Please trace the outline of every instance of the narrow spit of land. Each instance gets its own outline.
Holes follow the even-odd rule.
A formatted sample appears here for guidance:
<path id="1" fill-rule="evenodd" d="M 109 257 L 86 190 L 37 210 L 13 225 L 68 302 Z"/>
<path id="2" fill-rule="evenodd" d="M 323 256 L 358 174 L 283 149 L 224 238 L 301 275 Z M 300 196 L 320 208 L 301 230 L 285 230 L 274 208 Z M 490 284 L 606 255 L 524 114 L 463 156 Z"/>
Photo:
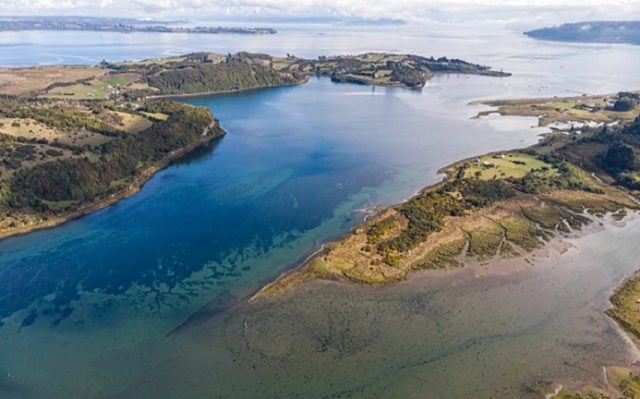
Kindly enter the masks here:
<path id="1" fill-rule="evenodd" d="M 627 211 L 640 209 L 640 164 L 636 156 L 640 151 L 640 118 L 636 107 L 637 93 L 625 92 L 614 95 L 586 97 L 493 101 L 487 104 L 500 107 L 497 112 L 508 115 L 537 116 L 542 126 L 566 122 L 541 139 L 540 143 L 524 150 L 498 152 L 461 161 L 440 170 L 447 175 L 441 183 L 426 188 L 405 203 L 384 209 L 340 240 L 326 245 L 326 249 L 295 269 L 268 284 L 252 297 L 252 301 L 283 293 L 313 279 L 327 279 L 371 285 L 382 285 L 405 279 L 412 271 L 463 267 L 467 263 L 484 263 L 496 259 L 519 257 L 543 247 L 554 237 L 576 231 L 609 213 L 619 220 L 627 216 Z M 556 399 L 600 399 L 640 397 L 640 379 L 635 368 L 608 366 L 605 370 L 609 386 L 606 390 L 590 388 L 577 392 L 562 388 L 548 397 Z M 639 311 L 640 275 L 636 275 L 623 284 L 610 299 L 614 307 L 606 312 L 635 338 L 640 338 Z"/>
<path id="2" fill-rule="evenodd" d="M 638 203 L 633 197 L 640 187 L 635 156 L 640 146 L 640 119 L 623 127 L 598 127 L 579 132 L 557 132 L 547 135 L 539 144 L 524 150 L 494 153 L 458 162 L 441 170 L 447 176 L 441 183 L 425 189 L 405 203 L 385 209 L 342 239 L 328 245 L 325 251 L 294 271 L 265 286 L 254 298 L 277 294 L 305 281 L 317 278 L 340 279 L 369 284 L 384 284 L 404 279 L 413 270 L 463 266 L 465 256 L 485 261 L 497 256 L 508 257 L 518 256 L 541 247 L 554 235 L 578 229 L 592 221 L 589 214 L 598 216 L 613 212 L 622 219 L 627 209 L 638 209 Z M 628 165 L 620 165 L 622 152 L 629 155 Z"/>

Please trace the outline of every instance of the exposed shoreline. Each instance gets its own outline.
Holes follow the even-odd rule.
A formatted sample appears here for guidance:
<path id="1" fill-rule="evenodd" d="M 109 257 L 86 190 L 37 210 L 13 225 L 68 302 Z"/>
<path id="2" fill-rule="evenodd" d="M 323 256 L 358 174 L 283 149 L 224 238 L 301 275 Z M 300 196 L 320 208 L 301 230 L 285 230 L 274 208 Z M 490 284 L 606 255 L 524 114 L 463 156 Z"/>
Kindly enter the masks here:
<path id="1" fill-rule="evenodd" d="M 578 240 L 598 233 L 609 226 L 622 229 L 628 223 L 637 223 L 640 219 L 640 210 L 633 210 L 622 219 L 616 218 L 613 212 L 603 216 L 591 216 L 591 222 L 579 230 L 573 230 L 568 234 L 557 234 L 550 239 L 544 247 L 536 249 L 520 257 L 508 259 L 497 256 L 485 263 L 463 255 L 465 266 L 460 268 L 429 270 L 420 270 L 410 273 L 407 278 L 396 283 L 379 285 L 365 284 L 343 279 L 315 279 L 304 282 L 308 289 L 312 290 L 325 284 L 335 285 L 344 289 L 369 292 L 395 290 L 402 291 L 407 289 L 411 290 L 411 286 L 424 284 L 424 280 L 441 279 L 498 278 L 509 276 L 516 276 L 531 272 L 539 262 L 547 263 L 562 259 L 566 251 L 574 247 L 570 241 Z M 566 397 L 557 395 L 567 392 L 589 392 L 593 389 L 604 392 L 609 392 L 613 395 L 618 388 L 615 379 L 628 371 L 637 372 L 639 369 L 635 362 L 640 360 L 640 351 L 638 347 L 638 340 L 633 333 L 608 314 L 608 310 L 613 305 L 608 301 L 600 310 L 618 333 L 621 339 L 627 343 L 631 363 L 622 365 L 602 364 L 603 377 L 591 380 L 570 380 L 554 383 L 549 392 L 543 396 L 547 399 L 557 399 Z M 282 294 L 256 298 L 257 292 L 249 300 L 249 305 L 258 300 L 264 300 L 268 303 L 277 303 L 279 296 L 290 298 L 290 295 L 301 295 L 303 283 Z M 279 278 L 285 277 L 289 273 L 302 269 L 315 257 L 323 255 L 317 250 L 302 263 L 282 274 Z M 640 279 L 640 274 L 636 274 L 625 279 L 610 290 L 606 296 L 613 295 L 620 290 L 620 286 L 631 280 Z M 572 396 L 567 399 L 579 399 Z"/>
<path id="2" fill-rule="evenodd" d="M 323 242 L 320 248 L 304 256 L 302 261 L 295 262 L 281 272 L 277 277 L 270 279 L 262 284 L 258 289 L 248 296 L 249 303 L 260 299 L 262 292 L 269 287 L 288 277 L 292 274 L 303 271 L 313 260 L 325 254 L 330 244 L 338 242 L 352 234 L 352 230 L 364 225 L 369 217 L 374 218 L 386 210 L 405 203 L 417 197 L 426 192 L 433 191 L 445 184 L 451 175 L 451 171 L 455 166 L 475 157 L 470 157 L 453 163 L 447 166 L 440 168 L 436 173 L 443 176 L 439 182 L 424 187 L 418 190 L 412 195 L 397 203 L 384 207 L 374 207 L 379 209 L 374 214 L 365 216 L 363 219 L 356 227 L 337 236 L 333 239 Z M 342 283 L 350 283 L 346 281 Z"/>
<path id="3" fill-rule="evenodd" d="M 286 279 L 295 279 L 298 274 L 303 280 L 294 281 L 290 289 L 294 289 L 298 286 L 318 278 L 322 279 L 339 280 L 347 284 L 353 284 L 369 286 L 384 286 L 411 279 L 413 275 L 432 272 L 432 270 L 409 270 L 405 276 L 395 279 L 390 279 L 381 283 L 371 283 L 360 281 L 355 281 L 337 276 L 325 276 L 308 279 L 304 278 L 303 273 L 313 266 L 313 261 L 324 256 L 332 245 L 338 244 L 352 235 L 354 231 L 366 227 L 368 221 L 364 220 L 355 227 L 336 238 L 324 243 L 322 249 L 307 256 L 304 261 L 284 270 L 280 275 L 264 285 L 251 296 L 250 301 L 256 301 L 264 297 L 280 294 L 278 284 L 286 283 Z M 457 167 L 479 157 L 471 157 L 453 163 L 438 170 L 438 174 L 445 175 L 439 182 L 422 188 L 413 195 L 398 203 L 383 208 L 372 217 L 374 219 L 384 215 L 386 211 L 392 210 L 427 193 L 434 192 L 445 185 L 452 179 Z M 454 256 L 453 262 L 457 262 L 458 257 L 464 265 L 460 267 L 448 267 L 443 270 L 438 268 L 437 272 L 447 272 L 467 267 L 473 263 L 479 263 L 479 260 L 464 254 Z M 525 251 L 514 259 L 523 259 L 527 256 L 538 251 L 538 248 L 530 251 Z M 552 240 L 559 236 L 559 232 L 556 232 L 549 241 L 544 243 L 540 250 L 546 250 Z M 490 262 L 496 262 L 501 260 L 501 255 L 497 254 L 486 261 Z M 492 152 L 483 156 L 497 154 L 501 152 Z M 593 218 L 585 227 L 594 223 Z M 581 230 L 572 230 L 572 234 L 577 231 L 580 235 Z M 622 207 L 622 209 L 632 209 L 629 207 Z M 269 291 L 275 288 L 275 292 Z M 289 290 L 285 287 L 284 291 Z M 468 241 L 465 245 L 469 245 Z"/>
<path id="4" fill-rule="evenodd" d="M 563 130 L 557 125 L 566 125 L 566 129 L 574 129 L 579 131 L 581 125 L 596 124 L 624 123 L 634 120 L 640 113 L 640 108 L 623 111 L 616 111 L 609 105 L 615 102 L 619 93 L 608 93 L 599 95 L 587 95 L 563 97 L 520 98 L 504 99 L 487 99 L 472 101 L 468 105 L 480 105 L 492 107 L 490 110 L 478 112 L 473 118 L 478 119 L 494 114 L 509 116 L 537 117 L 539 127 L 549 127 L 556 130 Z M 638 91 L 632 90 L 627 93 L 638 94 Z"/>
<path id="5" fill-rule="evenodd" d="M 56 227 L 86 215 L 105 208 L 137 193 L 155 174 L 171 165 L 174 162 L 189 155 L 198 149 L 203 147 L 224 136 L 206 136 L 186 147 L 173 151 L 160 161 L 154 165 L 146 169 L 130 184 L 123 190 L 94 202 L 89 203 L 82 207 L 65 214 L 34 224 L 6 230 L 0 232 L 0 240 Z"/>
<path id="6" fill-rule="evenodd" d="M 264 291 L 288 278 L 302 272 L 317 258 L 322 256 L 333 241 L 328 242 L 321 249 L 309 255 L 304 262 L 286 270 L 251 296 L 248 302 L 252 303 L 262 300 L 272 300 L 281 295 L 294 294 L 304 285 L 313 287 L 323 283 L 330 283 L 358 290 L 395 289 L 403 290 L 406 285 L 421 284 L 424 279 L 452 278 L 457 275 L 493 278 L 516 273 L 526 273 L 532 265 L 530 259 L 539 259 L 545 262 L 561 257 L 572 245 L 564 240 L 580 239 L 596 233 L 602 229 L 603 224 L 623 228 L 626 223 L 640 219 L 640 212 L 636 208 L 620 218 L 613 211 L 603 215 L 589 215 L 590 222 L 579 229 L 573 229 L 567 234 L 555 233 L 543 246 L 513 258 L 505 258 L 498 255 L 484 262 L 464 254 L 458 257 L 464 267 L 429 270 L 419 270 L 413 271 L 400 281 L 387 284 L 369 284 L 342 278 L 328 278 L 322 277 L 302 280 L 281 292 L 269 293 L 265 295 Z M 617 306 L 614 297 L 627 294 L 619 294 L 626 288 L 633 284 L 640 286 L 640 272 L 626 278 L 609 291 L 607 305 L 600 309 L 627 345 L 631 360 L 629 364 L 621 365 L 602 364 L 603 378 L 583 381 L 563 381 L 553 386 L 552 390 L 543 396 L 548 399 L 576 399 L 583 396 L 561 396 L 575 392 L 599 392 L 605 395 L 616 395 L 622 382 L 633 381 L 633 375 L 640 370 L 636 362 L 640 360 L 640 351 L 638 347 L 638 331 L 610 312 Z M 456 162 L 438 170 L 446 176 L 439 182 L 424 188 L 402 202 L 404 203 L 426 192 L 432 191 L 443 185 L 451 176 L 451 172 L 458 165 L 469 159 Z M 398 206 L 398 204 L 380 210 L 381 214 L 387 209 Z M 350 231 L 342 236 L 349 236 Z M 602 396 L 603 399 L 610 396 Z"/>

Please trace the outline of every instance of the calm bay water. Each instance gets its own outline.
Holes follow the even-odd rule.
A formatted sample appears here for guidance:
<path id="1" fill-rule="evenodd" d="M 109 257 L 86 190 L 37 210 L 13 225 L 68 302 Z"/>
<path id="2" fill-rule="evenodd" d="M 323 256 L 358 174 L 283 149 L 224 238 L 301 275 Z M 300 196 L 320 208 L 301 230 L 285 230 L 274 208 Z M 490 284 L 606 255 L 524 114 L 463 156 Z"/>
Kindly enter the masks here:
<path id="1" fill-rule="evenodd" d="M 372 34 L 361 31 L 329 33 L 293 32 L 267 37 L 225 37 L 105 34 L 80 36 L 63 33 L 0 34 L 1 64 L 62 63 L 145 57 L 207 49 L 221 52 L 245 50 L 303 55 L 358 52 L 369 50 L 402 51 L 457 57 L 498 66 L 517 74 L 507 79 L 467 76 L 438 76 L 422 92 L 335 84 L 318 78 L 302 86 L 184 99 L 189 103 L 210 107 L 229 134 L 212 147 L 157 174 L 140 193 L 113 206 L 54 229 L 0 241 L 0 395 L 8 398 L 126 397 L 368 397 L 373 391 L 410 397 L 444 397 L 448 386 L 460 383 L 441 376 L 458 372 L 467 382 L 450 397 L 464 398 L 475 391 L 483 397 L 510 397 L 532 378 L 569 380 L 594 374 L 605 347 L 617 348 L 606 360 L 625 361 L 625 344 L 601 313 L 609 290 L 636 267 L 637 251 L 622 238 L 638 230 L 637 223 L 616 227 L 575 244 L 582 250 L 573 256 L 574 268 L 560 269 L 550 260 L 541 273 L 513 277 L 513 287 L 531 283 L 531 295 L 545 295 L 545 306 L 503 309 L 499 305 L 505 296 L 524 306 L 533 299 L 500 287 L 503 281 L 450 278 L 382 291 L 357 291 L 318 284 L 278 301 L 236 308 L 171 333 L 204 305 L 212 313 L 252 291 L 335 236 L 343 233 L 363 218 L 362 208 L 398 202 L 438 179 L 436 169 L 459 159 L 488 151 L 531 145 L 542 130 L 530 128 L 536 121 L 524 118 L 469 119 L 482 107 L 466 105 L 471 99 L 611 91 L 640 87 L 640 77 L 627 71 L 628 60 L 638 56 L 637 48 L 625 46 L 570 46 L 534 42 L 506 32 L 471 38 L 463 34 L 432 36 L 418 32 Z M 597 247 L 599 240 L 616 239 L 616 267 L 604 268 L 602 257 L 582 256 Z M 579 290 L 582 303 L 555 290 L 570 292 L 574 272 L 589 290 Z M 583 371 L 562 364 L 587 359 L 594 364 Z M 482 368 L 496 367 L 489 375 L 475 374 L 474 357 Z M 462 285 L 468 294 L 462 298 L 448 288 Z M 535 347 L 554 356 L 535 357 Z M 514 349 L 521 360 L 506 362 Z M 569 316 L 589 304 L 585 313 Z"/>

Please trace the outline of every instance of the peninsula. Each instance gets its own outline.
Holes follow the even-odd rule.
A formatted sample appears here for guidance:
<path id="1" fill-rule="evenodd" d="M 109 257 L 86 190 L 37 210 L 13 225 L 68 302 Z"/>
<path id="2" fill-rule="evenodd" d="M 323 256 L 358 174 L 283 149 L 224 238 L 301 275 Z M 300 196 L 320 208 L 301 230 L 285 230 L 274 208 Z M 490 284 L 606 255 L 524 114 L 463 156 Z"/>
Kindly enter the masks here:
<path id="1" fill-rule="evenodd" d="M 554 237 L 572 233 L 608 214 L 619 220 L 624 219 L 628 210 L 640 210 L 640 166 L 637 155 L 640 151 L 640 112 L 635 106 L 636 93 L 624 92 L 619 94 L 592 97 L 494 101 L 487 103 L 500 107 L 497 111 L 509 115 L 538 116 L 541 125 L 580 120 L 580 129 L 571 124 L 548 133 L 541 142 L 527 149 L 493 153 L 457 162 L 441 170 L 447 176 L 441 183 L 426 188 L 405 203 L 380 210 L 376 216 L 360 225 L 340 240 L 327 244 L 322 251 L 261 289 L 252 297 L 251 301 L 282 294 L 307 281 L 323 279 L 377 286 L 404 280 L 413 271 L 459 268 L 468 263 L 486 263 L 492 260 L 519 257 L 542 248 Z M 554 399 L 593 399 L 634 398 L 640 396 L 640 379 L 636 368 L 607 366 L 605 370 L 609 387 L 605 389 L 586 388 L 578 392 L 562 388 L 550 397 Z M 614 307 L 606 312 L 637 340 L 640 336 L 638 299 L 640 295 L 640 275 L 636 274 L 622 285 L 610 299 Z M 580 109 L 580 104 L 598 101 L 598 106 L 586 114 L 569 112 Z M 615 104 L 620 101 L 631 106 L 616 110 Z"/>
<path id="2" fill-rule="evenodd" d="M 525 35 L 535 39 L 543 40 L 567 42 L 594 43 L 612 43 L 640 45 L 640 21 L 587 21 L 585 22 L 569 23 L 558 26 L 549 27 L 537 29 L 525 32 Z"/>
<path id="3" fill-rule="evenodd" d="M 533 108 L 543 124 L 565 120 L 562 109 L 569 109 L 572 119 L 607 121 L 590 127 L 584 122 L 580 130 L 572 127 L 549 134 L 538 144 L 525 150 L 495 153 L 461 161 L 441 170 L 447 176 L 441 183 L 425 189 L 407 202 L 381 211 L 373 218 L 357 228 L 340 241 L 328 244 L 325 250 L 300 268 L 286 274 L 257 293 L 254 299 L 279 293 L 305 281 L 317 278 L 336 279 L 369 284 L 384 284 L 404 279 L 411 271 L 462 266 L 468 258 L 485 261 L 497 256 L 506 257 L 519 256 L 540 247 L 554 235 L 566 233 L 592 221 L 589 215 L 602 215 L 613 212 L 622 217 L 627 209 L 638 209 L 637 195 L 640 191 L 640 164 L 636 158 L 640 148 L 640 118 L 633 93 L 622 93 L 615 96 L 620 101 L 629 99 L 630 106 L 618 112 L 604 107 L 583 114 L 570 112 L 577 104 L 574 98 L 554 99 L 554 105 L 547 105 L 551 100 L 515 100 L 508 103 L 489 102 L 501 106 L 497 111 L 513 115 L 530 115 Z M 541 112 L 549 106 L 555 113 Z M 626 120 L 632 120 L 623 126 L 618 123 Z"/>
<path id="4" fill-rule="evenodd" d="M 113 63 L 105 61 L 96 66 L 58 66 L 0 69 L 0 238 L 53 226 L 103 207 L 134 193 L 157 171 L 183 155 L 222 136 L 224 132 L 208 110 L 171 101 L 171 97 L 226 92 L 305 83 L 310 75 L 328 76 L 335 82 L 350 82 L 373 85 L 421 88 L 435 73 L 470 73 L 491 76 L 509 76 L 502 72 L 494 72 L 488 67 L 454 59 L 375 53 L 352 56 L 322 57 L 310 60 L 290 56 L 280 57 L 242 52 L 237 54 L 193 53 L 175 57 Z"/>

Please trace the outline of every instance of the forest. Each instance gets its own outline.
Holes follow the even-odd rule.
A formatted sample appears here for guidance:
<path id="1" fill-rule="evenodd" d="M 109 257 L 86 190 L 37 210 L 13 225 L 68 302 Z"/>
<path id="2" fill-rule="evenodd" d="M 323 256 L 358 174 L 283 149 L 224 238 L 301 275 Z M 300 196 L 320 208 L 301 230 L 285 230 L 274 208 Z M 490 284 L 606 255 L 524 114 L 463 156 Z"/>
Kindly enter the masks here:
<path id="1" fill-rule="evenodd" d="M 224 134 L 208 109 L 172 102 L 149 102 L 135 112 L 112 111 L 107 104 L 92 104 L 90 108 L 44 102 L 35 103 L 26 101 L 4 99 L 0 118 L 14 121 L 5 133 L 0 133 L 0 151 L 3 155 L 3 163 L 0 169 L 0 211 L 6 220 L 20 221 L 18 215 L 36 215 L 43 218 L 68 212 L 128 190 L 149 169 L 160 165 L 177 153 L 199 143 L 209 141 Z M 118 118 L 137 118 L 137 122 L 144 121 L 147 127 L 140 131 L 128 131 L 125 127 L 114 122 Z M 162 119 L 151 121 L 142 115 L 163 115 Z M 54 141 L 42 137 L 51 132 L 57 134 Z M 91 140 L 79 141 L 71 138 L 79 135 Z M 19 130 L 14 126 L 22 124 L 29 130 Z"/>

